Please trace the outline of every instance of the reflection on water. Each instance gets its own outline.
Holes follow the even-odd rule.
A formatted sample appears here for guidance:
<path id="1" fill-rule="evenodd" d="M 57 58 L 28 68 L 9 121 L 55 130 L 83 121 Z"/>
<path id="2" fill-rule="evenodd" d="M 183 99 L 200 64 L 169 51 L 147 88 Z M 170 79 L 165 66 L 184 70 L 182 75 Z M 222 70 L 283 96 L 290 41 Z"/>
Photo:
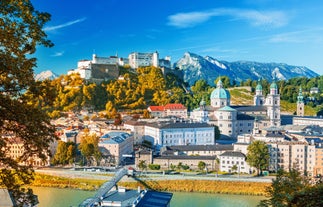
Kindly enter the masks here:
<path id="1" fill-rule="evenodd" d="M 171 203 L 172 207 L 223 207 L 254 207 L 265 197 L 253 196 L 232 195 L 216 194 L 192 193 L 176 192 L 173 196 Z M 33 187 L 34 193 L 38 195 L 39 202 L 39 207 L 66 207 L 77 206 L 83 201 L 87 198 L 92 196 L 96 193 L 93 191 L 86 191 L 70 189 L 47 188 L 37 187 Z"/>

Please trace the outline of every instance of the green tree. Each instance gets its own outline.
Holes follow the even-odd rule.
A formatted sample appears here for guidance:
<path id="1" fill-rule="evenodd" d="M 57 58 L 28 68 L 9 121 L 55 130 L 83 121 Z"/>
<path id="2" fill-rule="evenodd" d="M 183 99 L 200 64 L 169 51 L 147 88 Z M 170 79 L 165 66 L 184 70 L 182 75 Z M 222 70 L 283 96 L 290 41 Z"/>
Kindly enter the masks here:
<path id="1" fill-rule="evenodd" d="M 147 169 L 147 165 L 145 161 L 144 160 L 140 160 L 138 165 L 139 169 L 143 171 L 143 170 Z"/>
<path id="2" fill-rule="evenodd" d="M 33 181 L 33 171 L 31 166 L 25 166 L 20 163 L 27 162 L 30 157 L 37 156 L 45 160 L 49 152 L 49 144 L 55 136 L 54 129 L 50 124 L 49 118 L 41 107 L 37 107 L 31 103 L 31 96 L 35 97 L 41 94 L 34 79 L 34 73 L 33 69 L 36 65 L 36 60 L 33 56 L 36 50 L 36 45 L 49 47 L 53 45 L 48 39 L 42 27 L 50 20 L 50 14 L 41 12 L 34 9 L 32 3 L 28 0 L 1 0 L 0 5 L 0 83 L 0 131 L 1 135 L 0 144 L 0 186 L 7 188 L 17 203 L 17 206 L 28 205 L 33 203 L 32 189 L 24 187 Z M 12 143 L 11 138 L 2 137 L 5 134 L 15 138 L 19 137 L 24 146 L 24 151 L 22 156 L 18 159 L 9 156 L 9 143 Z M 26 91 L 33 95 L 27 97 Z"/>
<path id="3" fill-rule="evenodd" d="M 66 161 L 70 164 L 73 164 L 74 160 L 75 162 L 76 154 L 76 148 L 77 150 L 75 143 L 71 142 L 68 142 L 67 145 L 66 157 Z"/>
<path id="4" fill-rule="evenodd" d="M 202 161 L 199 161 L 198 166 L 198 168 L 202 171 L 205 169 L 206 165 L 206 163 Z"/>
<path id="5" fill-rule="evenodd" d="M 296 192 L 290 202 L 289 206 L 292 207 L 300 207 L 298 206 L 306 207 L 310 207 L 323 206 L 323 202 L 322 198 L 323 192 L 323 185 L 321 184 L 311 187 L 308 187 L 300 191 Z"/>
<path id="6" fill-rule="evenodd" d="M 237 165 L 233 165 L 231 169 L 233 171 L 231 172 L 236 172 L 238 170 L 238 166 Z"/>
<path id="7" fill-rule="evenodd" d="M 67 162 L 67 146 L 65 142 L 61 141 L 59 141 L 56 149 L 56 152 L 53 158 L 53 163 L 54 165 L 59 164 L 65 165 Z"/>
<path id="8" fill-rule="evenodd" d="M 251 166 L 256 168 L 257 170 L 257 175 L 262 175 L 262 171 L 267 168 L 269 164 L 269 160 L 270 156 L 269 153 L 268 148 L 265 142 L 257 140 L 255 141 L 253 141 L 248 147 L 247 159 L 247 163 Z"/>
<path id="9" fill-rule="evenodd" d="M 97 161 L 101 158 L 101 154 L 98 147 L 99 137 L 95 134 L 91 134 L 85 133 L 81 138 L 80 144 L 78 147 L 81 152 L 81 153 L 86 159 L 88 165 L 89 165 L 91 164 L 91 160 L 93 160 L 93 158 Z"/>
<path id="10" fill-rule="evenodd" d="M 272 180 L 272 182 L 271 186 L 267 187 L 266 190 L 266 196 L 270 198 L 266 200 L 262 200 L 258 206 L 265 207 L 273 206 L 276 207 L 286 207 L 291 206 L 292 201 L 294 202 L 298 202 L 297 199 L 302 194 L 297 194 L 306 188 L 310 187 L 308 180 L 306 177 L 300 175 L 300 172 L 296 171 L 295 169 L 291 169 L 288 173 L 282 170 L 279 170 L 275 179 Z M 304 205 L 299 205 L 302 206 Z"/>
<path id="11" fill-rule="evenodd" d="M 218 126 L 215 125 L 214 128 L 214 137 L 215 141 L 221 137 L 221 134 Z"/>

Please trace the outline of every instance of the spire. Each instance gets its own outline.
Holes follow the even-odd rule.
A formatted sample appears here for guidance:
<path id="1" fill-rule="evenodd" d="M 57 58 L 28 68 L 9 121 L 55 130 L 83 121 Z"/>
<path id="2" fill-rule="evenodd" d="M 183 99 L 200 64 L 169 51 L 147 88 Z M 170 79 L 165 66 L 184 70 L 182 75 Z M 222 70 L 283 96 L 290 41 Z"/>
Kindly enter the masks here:
<path id="1" fill-rule="evenodd" d="M 223 88 L 223 84 L 221 78 L 220 78 L 217 83 L 217 88 Z"/>
<path id="2" fill-rule="evenodd" d="M 297 98 L 297 103 L 304 103 L 304 100 L 302 92 L 302 88 L 300 85 L 299 92 Z"/>

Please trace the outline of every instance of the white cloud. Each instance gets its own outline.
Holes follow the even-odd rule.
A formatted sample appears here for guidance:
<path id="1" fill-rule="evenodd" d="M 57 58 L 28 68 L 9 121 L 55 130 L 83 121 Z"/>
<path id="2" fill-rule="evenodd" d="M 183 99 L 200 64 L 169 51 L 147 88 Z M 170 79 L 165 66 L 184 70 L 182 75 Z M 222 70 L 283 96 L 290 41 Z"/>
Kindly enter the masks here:
<path id="1" fill-rule="evenodd" d="M 277 34 L 269 37 L 268 41 L 274 43 L 297 43 L 312 42 L 316 43 L 320 42 L 321 44 L 322 40 L 321 33 L 323 29 L 322 27 L 314 27 L 312 28 L 307 28 L 309 29 L 295 31 Z"/>
<path id="2" fill-rule="evenodd" d="M 168 19 L 169 20 L 168 25 L 180 28 L 183 28 L 192 27 L 196 25 L 204 22 L 210 19 L 215 14 L 212 12 L 191 12 L 187 13 L 180 13 L 169 16 Z"/>
<path id="3" fill-rule="evenodd" d="M 219 9 L 215 9 L 207 11 L 203 11 L 183 13 L 179 13 L 172 15 L 168 16 L 168 25 L 173 26 L 179 28 L 184 28 L 193 27 L 199 24 L 203 23 L 207 21 L 213 17 L 222 16 L 227 16 L 231 18 L 235 18 L 239 20 L 243 20 L 249 22 L 251 25 L 256 26 L 278 27 L 282 27 L 288 23 L 288 17 L 284 12 L 280 11 L 267 11 L 247 10 L 239 9 L 221 8 Z"/>
<path id="4" fill-rule="evenodd" d="M 63 56 L 64 52 L 65 51 L 60 51 L 62 52 L 56 52 L 56 53 L 51 56 L 53 57 L 58 57 Z"/>
<path id="5" fill-rule="evenodd" d="M 86 20 L 86 18 L 82 18 L 72 21 L 62 24 L 54 26 L 45 27 L 44 30 L 45 31 L 52 31 L 60 29 L 66 27 L 73 25 L 77 23 L 82 22 Z"/>

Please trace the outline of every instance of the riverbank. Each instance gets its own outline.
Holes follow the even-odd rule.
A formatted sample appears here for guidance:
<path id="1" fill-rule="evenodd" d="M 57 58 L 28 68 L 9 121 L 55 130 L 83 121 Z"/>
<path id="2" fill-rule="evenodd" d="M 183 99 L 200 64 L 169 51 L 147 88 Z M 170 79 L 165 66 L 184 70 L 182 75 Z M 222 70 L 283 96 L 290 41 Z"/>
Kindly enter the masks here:
<path id="1" fill-rule="evenodd" d="M 179 192 L 189 192 L 212 193 L 230 194 L 249 195 L 264 195 L 266 187 L 271 185 L 269 182 L 262 182 L 244 181 L 238 180 L 234 181 L 193 178 L 177 176 L 172 177 L 172 179 L 166 178 L 162 176 L 155 177 L 145 176 L 140 176 L 140 181 L 137 181 L 132 178 L 124 177 L 117 185 L 132 189 L 137 189 L 139 185 L 143 189 L 148 188 L 160 191 Z M 35 180 L 32 185 L 36 187 L 44 187 L 69 188 L 87 190 L 96 190 L 105 182 L 111 178 L 111 175 L 105 175 L 103 174 L 97 175 L 99 179 L 95 179 L 96 176 L 86 176 L 82 178 L 76 176 L 72 177 L 57 176 L 40 173 L 36 173 Z"/>

